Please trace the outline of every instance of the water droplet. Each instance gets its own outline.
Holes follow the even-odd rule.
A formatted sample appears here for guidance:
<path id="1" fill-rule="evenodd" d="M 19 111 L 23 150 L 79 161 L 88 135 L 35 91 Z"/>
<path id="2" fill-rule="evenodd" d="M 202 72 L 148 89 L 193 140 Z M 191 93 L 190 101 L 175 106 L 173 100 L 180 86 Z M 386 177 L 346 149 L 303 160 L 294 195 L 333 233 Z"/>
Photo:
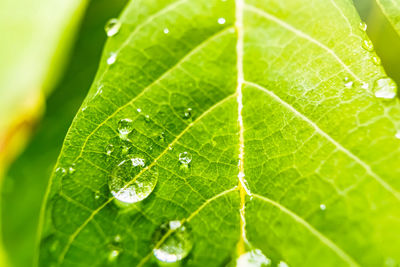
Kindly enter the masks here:
<path id="1" fill-rule="evenodd" d="M 365 82 L 364 81 L 361 85 L 361 88 L 364 89 L 368 89 L 369 88 L 369 84 Z"/>
<path id="2" fill-rule="evenodd" d="M 120 235 L 116 235 L 114 238 L 114 242 L 118 242 L 117 243 L 121 242 L 121 236 Z"/>
<path id="3" fill-rule="evenodd" d="M 173 147 L 172 146 L 168 146 L 168 150 L 172 151 L 173 149 Z"/>
<path id="4" fill-rule="evenodd" d="M 289 266 L 286 262 L 282 261 L 280 261 L 277 266 L 280 267 L 289 267 Z"/>
<path id="5" fill-rule="evenodd" d="M 95 199 L 99 199 L 100 197 L 100 192 L 98 191 L 96 191 L 94 197 Z"/>
<path id="6" fill-rule="evenodd" d="M 368 39 L 364 39 L 362 42 L 362 46 L 365 50 L 369 51 L 373 51 L 374 47 L 372 41 Z"/>
<path id="7" fill-rule="evenodd" d="M 344 86 L 347 88 L 352 88 L 354 83 L 349 77 L 345 77 L 344 80 Z"/>
<path id="8" fill-rule="evenodd" d="M 58 167 L 55 171 L 56 174 L 58 175 L 62 175 L 66 174 L 67 171 L 63 168 L 62 167 Z"/>
<path id="9" fill-rule="evenodd" d="M 150 117 L 147 113 L 145 116 L 145 120 L 146 122 L 150 122 Z"/>
<path id="10" fill-rule="evenodd" d="M 372 59 L 372 60 L 374 64 L 379 66 L 381 64 L 381 60 L 378 56 L 374 56 Z"/>
<path id="11" fill-rule="evenodd" d="M 153 253 L 156 258 L 160 261 L 165 262 L 176 262 L 181 260 L 187 256 L 190 252 L 192 248 L 193 244 L 190 231 L 185 226 L 181 225 L 181 221 L 172 221 L 167 224 L 163 224 L 160 228 L 156 230 L 155 234 L 153 236 L 154 246 Z"/>
<path id="12" fill-rule="evenodd" d="M 225 18 L 218 18 L 218 23 L 222 25 L 225 24 L 226 21 Z"/>
<path id="13" fill-rule="evenodd" d="M 118 19 L 114 18 L 112 18 L 106 23 L 105 28 L 104 28 L 107 35 L 108 36 L 110 37 L 115 35 L 119 32 L 121 25 L 120 21 Z"/>
<path id="14" fill-rule="evenodd" d="M 398 130 L 395 135 L 396 138 L 399 139 L 400 139 L 400 130 Z"/>
<path id="15" fill-rule="evenodd" d="M 271 260 L 266 257 L 259 249 L 255 249 L 240 255 L 241 256 L 237 259 L 236 266 L 239 267 L 261 267 L 268 266 L 271 264 Z"/>
<path id="16" fill-rule="evenodd" d="M 364 22 L 360 22 L 359 25 L 359 29 L 363 31 L 366 31 L 367 29 L 367 24 Z"/>
<path id="17" fill-rule="evenodd" d="M 112 144 L 108 144 L 105 149 L 106 150 L 106 154 L 108 155 L 112 155 L 111 154 L 114 150 L 114 146 Z"/>
<path id="18" fill-rule="evenodd" d="M 321 210 L 325 210 L 326 209 L 326 205 L 324 204 L 320 204 L 320 208 Z"/>
<path id="19" fill-rule="evenodd" d="M 165 133 L 163 132 L 161 132 L 159 136 L 160 137 L 158 137 L 161 142 L 165 142 Z"/>
<path id="20" fill-rule="evenodd" d="M 137 112 L 140 113 L 142 110 L 139 108 L 137 108 Z"/>
<path id="21" fill-rule="evenodd" d="M 192 158 L 192 155 L 190 153 L 186 152 L 183 152 L 179 154 L 179 160 L 181 164 L 183 164 L 187 165 L 191 162 Z"/>
<path id="22" fill-rule="evenodd" d="M 387 78 L 382 78 L 377 80 L 375 83 L 375 96 L 379 98 L 390 99 L 392 99 L 396 97 L 397 91 L 397 86 L 395 82 L 390 78 L 386 77 Z"/>
<path id="23" fill-rule="evenodd" d="M 184 112 L 184 119 L 189 120 L 187 119 L 191 119 L 192 115 L 192 108 L 187 108 Z"/>
<path id="24" fill-rule="evenodd" d="M 75 164 L 73 164 L 68 168 L 68 172 L 69 174 L 73 174 L 75 171 L 75 167 L 74 169 Z"/>
<path id="25" fill-rule="evenodd" d="M 119 133 L 123 136 L 125 136 L 132 132 L 133 128 L 133 123 L 131 119 L 125 118 L 126 119 L 121 119 L 118 123 L 118 129 Z"/>
<path id="26" fill-rule="evenodd" d="M 110 54 L 110 55 L 107 59 L 107 64 L 110 65 L 114 64 L 116 62 L 117 54 L 113 52 L 111 53 Z"/>
<path id="27" fill-rule="evenodd" d="M 165 33 L 163 34 L 168 34 L 169 33 L 169 29 L 168 28 L 164 28 L 163 32 Z"/>
<path id="28" fill-rule="evenodd" d="M 111 251 L 108 258 L 109 261 L 114 261 L 118 256 L 120 252 L 119 251 L 114 249 L 114 250 Z"/>
<path id="29" fill-rule="evenodd" d="M 149 196 L 153 190 L 157 182 L 158 178 L 158 173 L 154 171 L 150 170 L 143 170 L 145 164 L 145 160 L 141 158 L 132 158 L 123 161 L 116 166 L 112 172 L 109 181 L 109 187 L 112 194 L 116 199 L 122 202 L 127 203 L 135 203 L 141 201 Z"/>

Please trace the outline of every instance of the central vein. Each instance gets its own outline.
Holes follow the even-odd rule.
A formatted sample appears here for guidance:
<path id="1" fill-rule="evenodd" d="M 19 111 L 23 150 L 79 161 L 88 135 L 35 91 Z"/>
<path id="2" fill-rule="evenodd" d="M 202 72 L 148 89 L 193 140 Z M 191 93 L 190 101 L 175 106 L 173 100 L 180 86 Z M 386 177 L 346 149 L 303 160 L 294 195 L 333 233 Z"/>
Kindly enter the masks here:
<path id="1" fill-rule="evenodd" d="M 247 187 L 245 182 L 244 163 L 244 132 L 242 112 L 243 107 L 242 94 L 242 87 L 244 82 L 243 67 L 243 4 L 244 6 L 243 0 L 235 0 L 236 9 L 235 10 L 235 20 L 236 18 L 235 26 L 237 34 L 236 52 L 237 60 L 237 86 L 236 90 L 238 109 L 239 138 L 238 177 L 238 186 L 240 194 L 240 230 L 241 232 L 240 239 L 237 245 L 237 252 L 238 256 L 245 253 L 245 244 L 247 241 L 245 229 L 245 201 L 246 195 L 251 195 Z"/>

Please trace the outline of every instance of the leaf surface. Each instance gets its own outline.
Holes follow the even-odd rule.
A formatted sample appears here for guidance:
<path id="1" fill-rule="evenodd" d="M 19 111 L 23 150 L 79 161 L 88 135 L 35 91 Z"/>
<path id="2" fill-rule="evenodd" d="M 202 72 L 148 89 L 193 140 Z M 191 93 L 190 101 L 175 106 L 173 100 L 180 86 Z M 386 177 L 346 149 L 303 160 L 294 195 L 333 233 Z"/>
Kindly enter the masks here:
<path id="1" fill-rule="evenodd" d="M 372 59 L 375 55 L 368 45 L 368 37 L 359 28 L 360 18 L 349 1 L 293 1 L 219 1 L 155 1 L 131 1 L 121 16 L 122 28 L 107 43 L 100 68 L 88 96 L 73 122 L 66 139 L 51 183 L 44 213 L 40 260 L 42 266 L 54 263 L 64 266 L 110 265 L 129 266 L 153 265 L 157 263 L 155 255 L 176 234 L 173 229 L 159 236 L 159 227 L 168 222 L 179 222 L 187 228 L 192 244 L 189 254 L 181 263 L 188 266 L 218 266 L 235 263 L 237 257 L 255 248 L 275 264 L 282 261 L 290 266 L 373 266 L 399 262 L 400 204 L 400 141 L 396 136 L 400 120 L 400 106 L 397 99 L 389 100 L 376 97 L 378 80 L 386 76 L 382 67 L 374 64 Z M 114 178 L 125 173 L 128 179 L 121 192 L 133 185 L 151 192 L 135 204 L 120 204 L 121 195 L 114 193 Z M 119 170 L 131 159 L 136 168 Z"/>

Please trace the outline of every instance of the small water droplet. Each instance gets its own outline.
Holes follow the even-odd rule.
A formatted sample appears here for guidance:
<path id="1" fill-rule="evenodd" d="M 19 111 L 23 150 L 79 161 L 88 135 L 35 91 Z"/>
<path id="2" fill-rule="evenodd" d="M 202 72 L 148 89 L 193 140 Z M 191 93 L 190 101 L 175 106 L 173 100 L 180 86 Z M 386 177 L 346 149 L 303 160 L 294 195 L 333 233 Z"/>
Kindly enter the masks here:
<path id="1" fill-rule="evenodd" d="M 190 153 L 186 152 L 183 152 L 179 154 L 179 160 L 181 164 L 183 164 L 187 165 L 191 162 L 192 158 L 192 155 Z"/>
<path id="2" fill-rule="evenodd" d="M 121 236 L 120 235 L 116 235 L 114 238 L 114 242 L 118 242 L 117 243 L 121 242 Z"/>
<path id="3" fill-rule="evenodd" d="M 344 80 L 344 86 L 347 88 L 352 88 L 354 83 L 349 77 L 345 77 Z"/>
<path id="4" fill-rule="evenodd" d="M 191 119 L 192 115 L 192 108 L 187 108 L 184 112 L 184 119 L 188 120 Z"/>
<path id="5" fill-rule="evenodd" d="M 390 78 L 387 77 L 379 79 L 375 82 L 375 96 L 379 98 L 390 99 L 392 99 L 396 97 L 397 91 L 397 87 L 396 83 Z"/>
<path id="6" fill-rule="evenodd" d="M 118 19 L 114 18 L 112 18 L 106 23 L 105 28 L 104 28 L 107 35 L 108 36 L 110 37 L 115 35 L 119 32 L 121 25 L 120 21 Z"/>
<path id="7" fill-rule="evenodd" d="M 97 90 L 94 96 L 95 97 L 102 94 L 102 90 L 104 86 L 103 85 L 99 85 L 101 86 L 98 86 Z"/>
<path id="8" fill-rule="evenodd" d="M 161 142 L 165 142 L 165 133 L 163 132 L 161 132 L 159 136 L 160 137 L 158 137 Z"/>
<path id="9" fill-rule="evenodd" d="M 364 89 L 368 89 L 369 88 L 369 84 L 365 82 L 364 81 L 361 85 L 361 88 Z"/>
<path id="10" fill-rule="evenodd" d="M 69 174 L 73 174 L 75 171 L 75 167 L 74 169 L 75 164 L 73 164 L 68 168 L 68 172 Z"/>
<path id="11" fill-rule="evenodd" d="M 167 224 L 163 224 L 153 235 L 154 248 L 153 251 L 154 256 L 160 261 L 165 262 L 176 262 L 181 260 L 187 256 L 190 252 L 192 248 L 193 244 L 190 231 L 186 226 L 181 225 L 181 221 L 172 221 Z M 159 242 L 164 239 L 166 239 L 160 244 Z"/>
<path id="12" fill-rule="evenodd" d="M 114 249 L 114 250 L 111 251 L 108 258 L 109 261 L 114 261 L 118 256 L 120 252 L 119 251 Z"/>
<path id="13" fill-rule="evenodd" d="M 112 155 L 111 154 L 114 150 L 114 146 L 112 144 L 108 144 L 105 149 L 106 150 L 106 154 L 108 155 Z"/>
<path id="14" fill-rule="evenodd" d="M 325 210 L 326 209 L 326 205 L 324 204 L 320 204 L 320 208 L 321 210 Z"/>
<path id="15" fill-rule="evenodd" d="M 132 132 L 133 128 L 133 121 L 131 119 L 125 118 L 126 119 L 121 119 L 118 123 L 118 129 L 119 133 L 123 136 L 125 136 Z"/>
<path id="16" fill-rule="evenodd" d="M 144 117 L 145 117 L 145 121 L 148 122 L 150 122 L 150 117 L 147 113 Z"/>
<path id="17" fill-rule="evenodd" d="M 223 17 L 219 18 L 218 19 L 218 23 L 222 25 L 225 24 L 226 21 L 225 18 L 221 18 Z"/>
<path id="18" fill-rule="evenodd" d="M 172 151 L 173 149 L 173 147 L 172 146 L 168 146 L 168 150 Z"/>
<path id="19" fill-rule="evenodd" d="M 381 60 L 378 56 L 374 56 L 372 59 L 372 60 L 374 64 L 379 66 L 381 64 Z"/>
<path id="20" fill-rule="evenodd" d="M 95 199 L 99 199 L 100 197 L 100 192 L 98 191 L 96 191 L 94 197 Z"/>
<path id="21" fill-rule="evenodd" d="M 367 24 L 364 22 L 360 22 L 359 25 L 359 29 L 365 32 L 367 29 Z"/>
<path id="22" fill-rule="evenodd" d="M 114 64 L 116 62 L 117 54 L 113 52 L 111 53 L 110 54 L 110 55 L 107 59 L 107 64 L 110 65 Z"/>
<path id="23" fill-rule="evenodd" d="M 87 109 L 87 106 L 83 107 L 82 107 L 81 111 L 83 112 L 84 111 Z"/>
<path id="24" fill-rule="evenodd" d="M 145 160 L 141 158 L 132 158 L 123 161 L 116 166 L 112 172 L 109 181 L 109 187 L 112 194 L 116 199 L 122 202 L 127 203 L 133 203 L 141 201 L 149 196 L 153 190 L 157 182 L 158 178 L 158 173 L 154 171 L 148 169 L 141 172 L 145 166 Z"/>
<path id="25" fill-rule="evenodd" d="M 240 255 L 241 256 L 237 259 L 236 266 L 239 267 L 259 267 L 270 266 L 271 262 L 271 260 L 266 257 L 259 249 L 255 249 Z"/>
<path id="26" fill-rule="evenodd" d="M 368 39 L 364 39 L 362 42 L 362 46 L 365 50 L 369 51 L 373 51 L 374 47 L 372 41 Z"/>
<path id="27" fill-rule="evenodd" d="M 400 139 L 400 130 L 398 130 L 395 135 L 396 138 L 399 139 Z"/>
<path id="28" fill-rule="evenodd" d="M 280 261 L 277 266 L 280 267 L 289 267 L 289 266 L 286 262 L 282 261 Z"/>
<path id="29" fill-rule="evenodd" d="M 59 175 L 63 175 L 66 174 L 67 171 L 63 168 L 62 167 L 58 167 L 55 171 L 55 173 Z"/>
<path id="30" fill-rule="evenodd" d="M 142 110 L 139 108 L 137 108 L 137 112 L 140 113 Z"/>
<path id="31" fill-rule="evenodd" d="M 168 34 L 169 33 L 169 29 L 168 28 L 164 28 L 163 32 L 165 33 L 163 34 Z"/>

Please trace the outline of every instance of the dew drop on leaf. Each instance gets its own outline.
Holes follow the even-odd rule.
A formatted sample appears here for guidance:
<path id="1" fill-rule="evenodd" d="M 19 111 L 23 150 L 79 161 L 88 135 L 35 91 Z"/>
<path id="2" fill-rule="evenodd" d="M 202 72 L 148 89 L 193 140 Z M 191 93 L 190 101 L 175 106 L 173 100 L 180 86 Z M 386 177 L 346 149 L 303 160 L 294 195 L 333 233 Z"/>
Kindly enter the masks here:
<path id="1" fill-rule="evenodd" d="M 320 203 L 320 208 L 321 210 L 325 210 L 326 209 L 326 205 L 322 203 L 321 205 Z"/>
<path id="2" fill-rule="evenodd" d="M 117 54 L 113 52 L 111 53 L 110 54 L 110 55 L 107 59 L 107 64 L 110 65 L 114 64 L 116 62 Z"/>
<path id="3" fill-rule="evenodd" d="M 364 39 L 362 42 L 362 46 L 365 50 L 369 51 L 373 51 L 374 49 L 374 47 L 372 41 L 368 39 Z"/>
<path id="4" fill-rule="evenodd" d="M 108 144 L 105 149 L 107 155 L 111 155 L 111 154 L 114 150 L 114 146 L 112 144 Z"/>
<path id="5" fill-rule="evenodd" d="M 119 251 L 114 249 L 115 250 L 113 250 L 109 253 L 108 260 L 110 261 L 114 261 L 118 256 L 120 252 Z"/>
<path id="6" fill-rule="evenodd" d="M 117 243 L 121 242 L 121 236 L 120 235 L 116 235 L 114 238 L 114 242 L 118 242 Z"/>
<path id="7" fill-rule="evenodd" d="M 381 64 L 381 60 L 378 56 L 374 56 L 372 59 L 373 63 L 378 66 Z"/>
<path id="8" fill-rule="evenodd" d="M 225 24 L 226 21 L 225 18 L 218 18 L 218 24 L 222 25 Z"/>
<path id="9" fill-rule="evenodd" d="M 145 117 L 145 121 L 148 122 L 150 122 L 150 117 L 147 113 L 144 117 Z"/>
<path id="10" fill-rule="evenodd" d="M 75 166 L 74 168 L 75 164 L 72 164 L 68 169 L 68 173 L 71 174 L 73 174 L 75 171 Z"/>
<path id="11" fill-rule="evenodd" d="M 125 118 L 126 119 L 121 119 L 118 123 L 118 129 L 119 133 L 123 136 L 125 136 L 132 132 L 133 128 L 133 121 L 131 119 Z"/>
<path id="12" fill-rule="evenodd" d="M 359 29 L 365 32 L 367 29 L 367 24 L 364 22 L 360 22 L 359 25 Z"/>
<path id="13" fill-rule="evenodd" d="M 399 139 L 400 139 L 400 130 L 398 130 L 395 135 L 396 138 Z"/>
<path id="14" fill-rule="evenodd" d="M 168 34 L 169 33 L 169 29 L 168 28 L 164 28 L 163 32 L 165 33 L 163 34 Z"/>
<path id="15" fill-rule="evenodd" d="M 365 82 L 364 81 L 361 85 L 361 88 L 364 89 L 368 89 L 369 88 L 369 84 Z"/>
<path id="16" fill-rule="evenodd" d="M 101 198 L 100 197 L 100 192 L 96 191 L 98 192 L 95 192 L 94 198 L 97 199 Z"/>
<path id="17" fill-rule="evenodd" d="M 184 115 L 183 118 L 187 120 L 191 119 L 192 117 L 192 108 L 188 108 L 184 111 Z"/>
<path id="18" fill-rule="evenodd" d="M 176 220 L 162 225 L 157 229 L 153 235 L 154 248 L 153 251 L 154 256 L 160 261 L 165 262 L 176 262 L 181 260 L 187 256 L 190 252 L 193 246 L 193 242 L 191 236 L 190 230 L 186 226 L 182 225 L 180 221 Z"/>
<path id="19" fill-rule="evenodd" d="M 154 189 L 158 179 L 158 172 L 151 170 L 144 170 L 145 164 L 145 160 L 141 158 L 133 158 L 124 160 L 117 165 L 112 172 L 109 181 L 109 188 L 113 196 L 118 200 L 124 203 L 135 203 L 141 201 L 149 196 Z"/>
<path id="20" fill-rule="evenodd" d="M 188 152 L 183 152 L 179 154 L 179 160 L 181 164 L 187 165 L 191 162 L 192 158 L 192 155 Z"/>
<path id="21" fill-rule="evenodd" d="M 121 25 L 120 21 L 118 19 L 114 18 L 112 18 L 106 23 L 105 28 L 104 28 L 107 35 L 108 36 L 110 37 L 115 35 L 119 32 Z"/>
<path id="22" fill-rule="evenodd" d="M 66 174 L 66 172 L 65 168 L 59 167 L 55 170 L 56 175 L 62 175 Z"/>
<path id="23" fill-rule="evenodd" d="M 271 264 L 271 260 L 266 257 L 259 249 L 255 249 L 241 255 L 237 260 L 236 265 L 238 267 L 259 267 L 270 266 Z"/>
<path id="24" fill-rule="evenodd" d="M 344 80 L 344 86 L 347 88 L 352 88 L 354 83 L 349 77 L 345 77 Z"/>
<path id="25" fill-rule="evenodd" d="M 384 78 L 378 79 L 375 83 L 375 95 L 377 98 L 392 99 L 396 97 L 397 91 L 397 87 L 396 83 L 390 78 L 386 77 Z"/>

